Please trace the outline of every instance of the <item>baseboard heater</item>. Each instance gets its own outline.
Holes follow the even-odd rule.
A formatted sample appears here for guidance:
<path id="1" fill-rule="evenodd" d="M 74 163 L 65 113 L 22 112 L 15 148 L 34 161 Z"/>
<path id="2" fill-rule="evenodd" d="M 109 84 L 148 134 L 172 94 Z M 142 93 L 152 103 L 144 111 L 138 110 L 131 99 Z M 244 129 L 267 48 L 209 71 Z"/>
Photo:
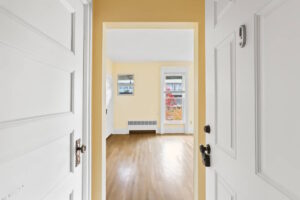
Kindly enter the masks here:
<path id="1" fill-rule="evenodd" d="M 135 133 L 140 131 L 141 132 L 157 132 L 157 121 L 143 121 L 137 120 L 139 121 L 128 121 L 128 127 L 129 133 Z"/>

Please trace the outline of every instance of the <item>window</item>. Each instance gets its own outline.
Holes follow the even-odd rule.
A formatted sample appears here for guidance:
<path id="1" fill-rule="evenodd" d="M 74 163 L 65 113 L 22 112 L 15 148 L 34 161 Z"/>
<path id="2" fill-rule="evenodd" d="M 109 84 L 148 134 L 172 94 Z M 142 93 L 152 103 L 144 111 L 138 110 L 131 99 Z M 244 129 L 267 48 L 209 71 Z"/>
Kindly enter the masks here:
<path id="1" fill-rule="evenodd" d="M 118 94 L 121 95 L 133 95 L 134 93 L 134 76 L 132 75 L 118 75 Z"/>
<path id="2" fill-rule="evenodd" d="M 166 74 L 164 77 L 164 86 L 165 106 L 165 121 L 175 122 L 178 121 L 183 121 L 184 119 L 184 105 L 185 91 L 184 76 L 181 74 Z"/>

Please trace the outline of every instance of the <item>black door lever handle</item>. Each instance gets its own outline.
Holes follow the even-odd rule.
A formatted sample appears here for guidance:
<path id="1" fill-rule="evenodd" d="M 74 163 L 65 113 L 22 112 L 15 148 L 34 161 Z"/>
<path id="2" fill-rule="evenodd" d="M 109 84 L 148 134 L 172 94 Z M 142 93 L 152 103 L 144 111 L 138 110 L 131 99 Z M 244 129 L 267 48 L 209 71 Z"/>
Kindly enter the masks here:
<path id="1" fill-rule="evenodd" d="M 202 158 L 202 163 L 203 163 L 205 167 L 210 167 L 211 164 L 210 159 L 211 148 L 209 144 L 205 147 L 204 145 L 200 145 L 200 150 Z"/>
<path id="2" fill-rule="evenodd" d="M 204 145 L 200 145 L 200 152 L 203 153 L 207 152 L 207 154 L 210 154 L 211 153 L 211 149 L 209 144 L 205 147 Z"/>

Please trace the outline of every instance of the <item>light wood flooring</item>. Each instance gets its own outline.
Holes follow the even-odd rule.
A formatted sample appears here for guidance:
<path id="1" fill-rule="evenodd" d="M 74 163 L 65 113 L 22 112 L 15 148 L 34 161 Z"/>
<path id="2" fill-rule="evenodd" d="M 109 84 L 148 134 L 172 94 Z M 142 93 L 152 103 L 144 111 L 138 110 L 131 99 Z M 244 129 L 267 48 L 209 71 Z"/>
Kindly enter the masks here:
<path id="1" fill-rule="evenodd" d="M 193 200 L 193 136 L 189 135 L 162 135 L 138 133 L 139 134 L 121 135 L 112 135 L 107 139 L 106 172 L 106 199 L 109 200 Z"/>

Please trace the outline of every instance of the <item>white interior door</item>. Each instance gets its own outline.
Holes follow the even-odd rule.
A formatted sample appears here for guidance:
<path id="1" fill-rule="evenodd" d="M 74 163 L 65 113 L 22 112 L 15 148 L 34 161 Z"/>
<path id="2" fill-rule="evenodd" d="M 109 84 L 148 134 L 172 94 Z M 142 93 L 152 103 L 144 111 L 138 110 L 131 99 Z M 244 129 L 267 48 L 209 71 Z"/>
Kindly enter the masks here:
<path id="1" fill-rule="evenodd" d="M 300 61 L 299 57 L 300 37 L 300 0 L 206 0 L 206 28 L 207 112 L 207 122 L 211 127 L 211 133 L 207 135 L 207 142 L 211 147 L 211 167 L 207 169 L 207 200 L 288 200 L 300 200 L 300 161 L 299 157 L 300 147 L 300 104 L 300 77 Z M 246 25 L 247 40 L 244 49 L 239 44 L 239 29 L 242 24 Z"/>
<path id="2" fill-rule="evenodd" d="M 39 200 L 43 199 L 56 200 L 77 200 L 82 199 L 82 165 L 75 167 L 75 140 L 82 138 L 82 104 L 83 64 L 83 6 L 80 0 L 0 0 L 0 137 L 0 200 L 16 199 L 25 200 Z"/>

